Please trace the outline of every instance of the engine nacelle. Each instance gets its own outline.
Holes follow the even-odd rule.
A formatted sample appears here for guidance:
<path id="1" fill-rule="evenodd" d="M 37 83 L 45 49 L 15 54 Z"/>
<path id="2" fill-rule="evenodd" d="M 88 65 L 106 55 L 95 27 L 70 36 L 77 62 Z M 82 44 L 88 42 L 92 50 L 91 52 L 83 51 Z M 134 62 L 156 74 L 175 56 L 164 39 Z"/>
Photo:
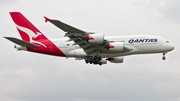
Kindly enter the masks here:
<path id="1" fill-rule="evenodd" d="M 104 34 L 88 34 L 87 37 L 88 42 L 91 43 L 99 44 L 103 44 L 104 40 Z"/>
<path id="2" fill-rule="evenodd" d="M 114 57 L 106 59 L 108 60 L 112 63 L 123 63 L 123 57 Z"/>
<path id="3" fill-rule="evenodd" d="M 116 42 L 112 43 L 109 43 L 108 45 L 108 49 L 111 51 L 115 51 L 122 52 L 124 48 L 124 43 L 122 42 Z"/>
<path id="4" fill-rule="evenodd" d="M 103 58 L 99 61 L 103 64 L 107 64 L 107 60 L 104 58 Z"/>

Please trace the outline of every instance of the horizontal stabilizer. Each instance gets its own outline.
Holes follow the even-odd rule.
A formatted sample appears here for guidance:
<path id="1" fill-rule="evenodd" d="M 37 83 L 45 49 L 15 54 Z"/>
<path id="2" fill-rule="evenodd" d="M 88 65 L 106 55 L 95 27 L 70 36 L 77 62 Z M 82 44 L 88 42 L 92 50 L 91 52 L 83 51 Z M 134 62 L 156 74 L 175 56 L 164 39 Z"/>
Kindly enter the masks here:
<path id="1" fill-rule="evenodd" d="M 21 40 L 16 38 L 10 37 L 3 37 L 14 43 L 18 44 L 18 45 L 30 48 L 38 48 L 38 46 L 34 44 Z"/>

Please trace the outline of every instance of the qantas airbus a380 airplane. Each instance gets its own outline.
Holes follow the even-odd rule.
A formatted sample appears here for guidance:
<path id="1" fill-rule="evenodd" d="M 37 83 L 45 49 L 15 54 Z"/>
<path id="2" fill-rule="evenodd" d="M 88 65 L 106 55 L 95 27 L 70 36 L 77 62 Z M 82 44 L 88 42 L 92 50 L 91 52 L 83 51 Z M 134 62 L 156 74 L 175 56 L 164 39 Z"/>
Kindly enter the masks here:
<path id="1" fill-rule="evenodd" d="M 49 39 L 41 32 L 29 21 L 19 12 L 10 12 L 10 15 L 12 18 L 22 39 L 22 40 L 12 37 L 3 37 L 15 43 L 15 48 L 18 50 L 24 50 L 32 52 L 51 55 L 63 57 L 73 57 L 79 59 L 84 59 L 86 63 L 95 64 L 100 64 L 98 65 L 106 64 L 108 60 L 112 63 L 122 63 L 123 61 L 123 56 L 137 54 L 163 53 L 163 58 L 161 59 L 165 60 L 165 54 L 170 51 L 174 50 L 174 46 L 167 40 L 163 38 L 158 36 L 148 35 L 140 35 L 126 36 L 122 36 L 108 37 L 101 33 L 93 33 L 84 31 L 71 26 L 64 23 L 63 22 L 45 17 L 45 22 L 49 22 L 53 24 L 65 32 L 65 36 L 64 38 L 54 39 Z"/>

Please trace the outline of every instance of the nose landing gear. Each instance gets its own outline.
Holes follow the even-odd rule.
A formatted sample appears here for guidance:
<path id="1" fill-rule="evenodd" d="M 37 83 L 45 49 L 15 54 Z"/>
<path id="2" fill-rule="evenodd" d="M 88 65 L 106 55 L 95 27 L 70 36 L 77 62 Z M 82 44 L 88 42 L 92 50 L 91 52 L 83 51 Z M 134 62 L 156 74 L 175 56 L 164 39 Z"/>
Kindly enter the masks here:
<path id="1" fill-rule="evenodd" d="M 165 57 L 166 53 L 163 53 L 162 61 L 163 60 L 164 60 L 167 58 Z"/>

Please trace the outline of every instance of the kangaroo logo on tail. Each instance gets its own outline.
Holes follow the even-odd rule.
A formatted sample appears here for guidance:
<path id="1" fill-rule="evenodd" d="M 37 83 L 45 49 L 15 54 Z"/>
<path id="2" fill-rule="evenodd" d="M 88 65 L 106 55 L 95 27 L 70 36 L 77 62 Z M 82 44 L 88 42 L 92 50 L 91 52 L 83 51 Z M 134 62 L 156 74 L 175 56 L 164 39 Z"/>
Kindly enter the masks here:
<path id="1" fill-rule="evenodd" d="M 36 39 L 36 38 L 42 35 L 42 33 L 38 32 L 36 32 L 36 34 L 31 30 L 27 28 L 20 26 L 16 24 L 16 27 L 20 30 L 26 33 L 29 37 L 30 42 L 39 44 L 47 48 L 46 45 L 45 45 L 42 43 L 34 40 Z"/>

